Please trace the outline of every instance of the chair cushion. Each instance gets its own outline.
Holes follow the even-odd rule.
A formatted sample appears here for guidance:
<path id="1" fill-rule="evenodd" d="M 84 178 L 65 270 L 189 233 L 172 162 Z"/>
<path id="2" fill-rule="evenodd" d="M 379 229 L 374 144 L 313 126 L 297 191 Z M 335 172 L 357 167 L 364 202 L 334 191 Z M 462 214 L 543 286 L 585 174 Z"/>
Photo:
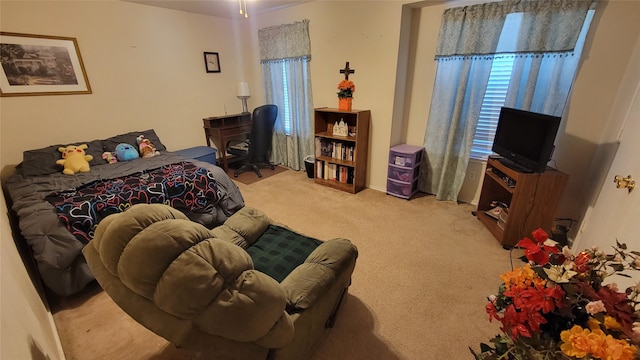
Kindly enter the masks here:
<path id="1" fill-rule="evenodd" d="M 246 250 L 253 260 L 255 269 L 270 276 L 277 281 L 280 282 L 286 278 L 288 274 L 305 261 L 308 256 L 322 243 L 322 241 L 304 236 L 285 228 L 274 225 L 269 225 L 268 229 L 264 232 L 256 242 L 249 246 Z"/>

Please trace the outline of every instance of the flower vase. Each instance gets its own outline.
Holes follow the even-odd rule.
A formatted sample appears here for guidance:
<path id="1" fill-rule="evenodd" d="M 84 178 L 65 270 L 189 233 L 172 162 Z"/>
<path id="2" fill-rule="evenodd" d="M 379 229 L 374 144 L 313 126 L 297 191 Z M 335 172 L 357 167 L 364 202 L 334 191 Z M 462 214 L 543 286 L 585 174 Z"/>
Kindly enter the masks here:
<path id="1" fill-rule="evenodd" d="M 342 98 L 339 98 L 338 109 L 338 110 L 343 111 L 351 111 L 352 109 L 352 97 L 346 97 Z"/>

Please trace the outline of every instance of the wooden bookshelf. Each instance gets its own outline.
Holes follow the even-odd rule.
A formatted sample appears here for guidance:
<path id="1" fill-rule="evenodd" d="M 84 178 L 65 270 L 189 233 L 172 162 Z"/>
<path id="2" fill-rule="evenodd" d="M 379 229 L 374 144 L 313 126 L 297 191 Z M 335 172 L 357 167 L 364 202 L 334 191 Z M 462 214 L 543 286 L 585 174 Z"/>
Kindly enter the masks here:
<path id="1" fill-rule="evenodd" d="M 333 108 L 316 108 L 314 112 L 315 155 L 314 178 L 315 183 L 352 193 L 356 193 L 366 186 L 369 128 L 370 120 L 370 110 L 363 110 L 343 111 Z M 349 132 L 346 136 L 334 135 L 333 130 L 335 124 L 342 120 L 347 126 Z"/>

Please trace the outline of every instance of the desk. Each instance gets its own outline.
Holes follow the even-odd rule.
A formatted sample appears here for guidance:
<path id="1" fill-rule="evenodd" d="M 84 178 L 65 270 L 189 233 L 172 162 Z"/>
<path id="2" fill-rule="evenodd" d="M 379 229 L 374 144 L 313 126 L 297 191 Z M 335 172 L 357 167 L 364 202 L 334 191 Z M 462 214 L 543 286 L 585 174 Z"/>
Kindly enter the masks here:
<path id="1" fill-rule="evenodd" d="M 234 114 L 222 116 L 203 118 L 203 125 L 207 146 L 211 146 L 211 141 L 213 141 L 218 150 L 222 163 L 222 167 L 226 172 L 228 169 L 228 162 L 229 158 L 226 152 L 226 142 L 231 139 L 236 138 L 242 135 L 250 134 L 251 130 L 252 122 L 250 113 L 243 113 L 241 114 Z"/>

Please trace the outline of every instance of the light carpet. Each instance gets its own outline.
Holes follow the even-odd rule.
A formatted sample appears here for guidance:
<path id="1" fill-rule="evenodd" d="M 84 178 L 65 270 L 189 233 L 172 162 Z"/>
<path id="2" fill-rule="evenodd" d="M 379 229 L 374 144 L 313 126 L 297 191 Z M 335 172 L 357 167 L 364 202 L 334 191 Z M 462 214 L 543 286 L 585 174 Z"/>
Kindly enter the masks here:
<path id="1" fill-rule="evenodd" d="M 408 201 L 368 188 L 356 194 L 350 194 L 316 184 L 302 171 L 287 171 L 250 185 L 238 184 L 247 205 L 261 209 L 275 220 L 283 223 L 304 234 L 324 240 L 339 237 L 350 238 L 360 251 L 348 296 L 340 311 L 335 325 L 318 344 L 312 360 L 371 359 L 383 360 L 406 359 L 472 359 L 468 346 L 478 350 L 480 342 L 486 342 L 499 331 L 496 324 L 490 324 L 484 309 L 487 296 L 497 291 L 500 282 L 499 275 L 510 269 L 509 254 L 472 214 L 473 205 L 436 201 L 433 196 L 419 195 Z M 54 307 L 54 317 L 68 360 L 101 359 L 204 359 L 208 357 L 176 348 L 129 318 L 96 285 L 82 294 L 58 301 Z"/>
<path id="2" fill-rule="evenodd" d="M 256 173 L 250 170 L 244 172 L 240 174 L 236 177 L 234 175 L 235 168 L 230 167 L 227 171 L 227 175 L 232 179 L 236 181 L 240 182 L 246 185 L 250 185 L 257 182 L 278 174 L 288 170 L 288 168 L 281 166 L 275 166 L 273 170 L 269 168 L 259 169 L 263 177 L 258 177 Z"/>

